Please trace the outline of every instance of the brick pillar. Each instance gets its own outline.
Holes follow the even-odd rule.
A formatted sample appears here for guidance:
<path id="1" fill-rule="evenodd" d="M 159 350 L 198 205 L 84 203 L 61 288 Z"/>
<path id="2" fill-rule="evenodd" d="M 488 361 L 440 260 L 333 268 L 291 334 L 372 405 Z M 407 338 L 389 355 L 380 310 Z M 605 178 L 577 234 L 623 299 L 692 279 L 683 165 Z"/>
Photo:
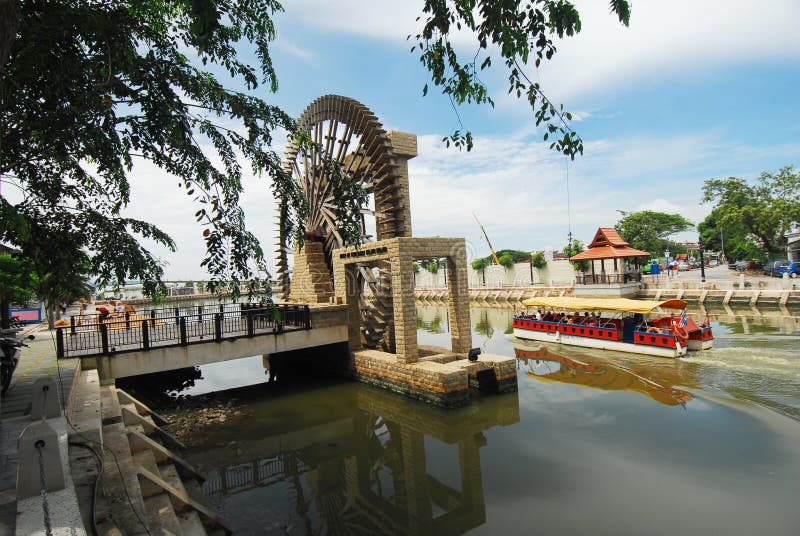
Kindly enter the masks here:
<path id="1" fill-rule="evenodd" d="M 357 286 L 358 276 L 358 267 L 355 263 L 345 266 L 345 302 L 348 306 L 348 330 L 349 348 L 351 352 L 362 349 L 361 334 L 361 315 L 359 305 L 359 300 L 361 289 Z"/>
<path id="2" fill-rule="evenodd" d="M 448 306 L 450 318 L 451 343 L 453 352 L 460 353 L 466 353 L 471 349 L 472 342 L 470 316 L 465 242 L 462 242 L 451 251 L 452 256 L 446 258 L 448 294 Z"/>
<path id="3" fill-rule="evenodd" d="M 291 301 L 306 303 L 328 303 L 333 295 L 333 290 L 327 265 L 325 261 L 323 243 L 306 241 L 302 249 L 295 245 L 294 254 L 294 264 L 289 297 Z"/>
<path id="4" fill-rule="evenodd" d="M 398 131 L 389 131 L 387 135 L 391 142 L 393 151 L 396 158 L 395 162 L 399 176 L 396 183 L 396 190 L 398 199 L 395 202 L 395 217 L 399 219 L 402 223 L 397 235 L 398 236 L 412 237 L 410 206 L 409 178 L 408 169 L 408 160 L 417 156 L 417 138 L 415 134 Z"/>
<path id="5" fill-rule="evenodd" d="M 401 254 L 397 258 L 393 258 L 391 267 L 394 320 L 394 329 L 396 353 L 398 361 L 408 364 L 417 362 L 418 358 L 416 303 L 415 305 L 412 260 L 410 256 Z"/>

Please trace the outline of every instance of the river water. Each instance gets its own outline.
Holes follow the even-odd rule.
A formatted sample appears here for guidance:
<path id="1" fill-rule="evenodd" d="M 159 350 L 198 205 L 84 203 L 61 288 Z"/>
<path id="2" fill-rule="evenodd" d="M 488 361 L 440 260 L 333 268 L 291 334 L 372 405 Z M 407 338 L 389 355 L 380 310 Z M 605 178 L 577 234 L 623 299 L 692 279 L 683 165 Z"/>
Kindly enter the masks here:
<path id="1" fill-rule="evenodd" d="M 799 535 L 800 531 L 800 324 L 796 313 L 785 310 L 709 311 L 716 337 L 714 349 L 678 360 L 524 343 L 509 336 L 513 308 L 472 308 L 473 343 L 485 352 L 518 357 L 519 393 L 499 396 L 478 396 L 465 408 L 444 411 L 360 384 L 319 378 L 291 378 L 268 383 L 260 357 L 204 367 L 180 394 L 203 404 L 203 393 L 258 382 L 255 386 L 218 393 L 213 400 L 237 399 L 221 419 L 197 420 L 183 438 L 195 447 L 185 455 L 206 477 L 203 489 L 215 509 L 231 522 L 236 534 L 653 534 Z M 449 346 L 447 310 L 441 306 L 418 307 L 420 343 Z"/>

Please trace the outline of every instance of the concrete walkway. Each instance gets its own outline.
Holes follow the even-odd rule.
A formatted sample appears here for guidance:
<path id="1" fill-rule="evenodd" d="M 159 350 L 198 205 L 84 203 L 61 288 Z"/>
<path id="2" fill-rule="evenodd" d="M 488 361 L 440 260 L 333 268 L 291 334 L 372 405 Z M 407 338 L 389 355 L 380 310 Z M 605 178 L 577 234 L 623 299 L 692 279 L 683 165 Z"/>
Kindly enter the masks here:
<path id="1" fill-rule="evenodd" d="M 25 329 L 22 334 L 34 334 L 37 339 L 27 342 L 31 348 L 24 348 L 9 389 L 2 398 L 0 429 L 0 536 L 14 533 L 16 510 L 16 481 L 18 457 L 18 438 L 23 430 L 30 422 L 31 402 L 34 381 L 43 377 L 52 377 L 59 389 L 59 402 L 63 411 L 67 402 L 75 373 L 78 360 L 63 360 L 57 364 L 54 339 L 51 331 L 36 325 Z"/>

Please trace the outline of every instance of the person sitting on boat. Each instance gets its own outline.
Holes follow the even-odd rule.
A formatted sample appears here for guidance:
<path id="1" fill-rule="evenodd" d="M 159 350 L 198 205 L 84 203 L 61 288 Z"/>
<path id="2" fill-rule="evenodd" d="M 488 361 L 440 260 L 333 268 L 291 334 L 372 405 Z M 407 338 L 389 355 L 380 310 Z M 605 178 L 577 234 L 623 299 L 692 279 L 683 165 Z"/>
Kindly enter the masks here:
<path id="1" fill-rule="evenodd" d="M 543 314 L 541 309 L 538 309 L 535 316 L 537 321 L 538 319 L 540 322 L 543 318 Z"/>
<path id="2" fill-rule="evenodd" d="M 580 313 L 576 311 L 568 321 L 568 323 L 573 324 L 579 324 L 581 319 L 580 314 Z"/>

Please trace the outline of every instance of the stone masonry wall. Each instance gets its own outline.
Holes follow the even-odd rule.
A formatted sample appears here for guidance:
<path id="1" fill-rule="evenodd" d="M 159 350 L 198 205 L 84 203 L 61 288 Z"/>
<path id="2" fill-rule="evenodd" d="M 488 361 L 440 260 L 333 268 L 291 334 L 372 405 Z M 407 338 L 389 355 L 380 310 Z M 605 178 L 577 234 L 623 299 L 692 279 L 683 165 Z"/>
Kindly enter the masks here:
<path id="1" fill-rule="evenodd" d="M 334 295 L 327 266 L 325 262 L 323 244 L 319 242 L 306 241 L 302 249 L 295 245 L 294 258 L 294 265 L 289 298 L 291 302 L 312 303 L 328 303 Z"/>

